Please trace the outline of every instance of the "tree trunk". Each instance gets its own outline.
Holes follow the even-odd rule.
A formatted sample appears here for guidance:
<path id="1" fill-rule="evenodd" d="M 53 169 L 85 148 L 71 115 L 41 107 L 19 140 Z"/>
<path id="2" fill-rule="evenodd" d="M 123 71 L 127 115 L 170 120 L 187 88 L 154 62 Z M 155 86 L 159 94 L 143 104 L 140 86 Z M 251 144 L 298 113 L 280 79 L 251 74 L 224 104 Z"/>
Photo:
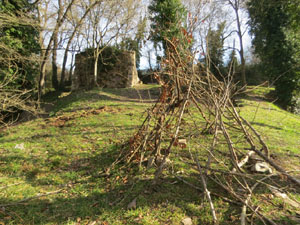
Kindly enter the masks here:
<path id="1" fill-rule="evenodd" d="M 243 35 L 242 33 L 240 19 L 238 9 L 239 11 L 239 6 L 237 0 L 235 0 L 234 4 L 235 5 L 231 4 L 234 10 L 236 15 L 237 29 L 238 29 L 237 31 L 239 39 L 240 47 L 239 53 L 241 62 L 242 74 L 242 84 L 244 88 L 246 87 L 247 83 L 246 79 L 245 66 L 244 50 L 243 45 Z"/>
<path id="2" fill-rule="evenodd" d="M 97 51 L 94 64 L 94 85 L 96 86 L 99 84 L 97 83 L 98 81 L 97 82 L 98 76 L 98 62 L 99 58 L 98 49 Z"/>
<path id="3" fill-rule="evenodd" d="M 241 70 L 242 74 L 241 74 L 242 76 L 242 84 L 245 88 L 247 86 L 246 73 L 246 67 L 244 55 L 243 48 L 240 53 L 241 61 L 241 66 L 242 72 Z"/>
<path id="4" fill-rule="evenodd" d="M 72 84 L 72 79 L 74 67 L 75 62 L 74 64 L 74 57 L 75 59 L 74 55 L 75 57 L 74 53 L 72 53 L 71 64 L 70 68 L 69 75 L 68 83 Z"/>
<path id="5" fill-rule="evenodd" d="M 52 43 L 55 35 L 56 34 L 58 33 L 59 29 L 63 23 L 67 16 L 66 16 L 69 11 L 70 11 L 71 7 L 75 1 L 76 0 L 71 0 L 71 1 L 68 6 L 62 17 L 57 22 L 50 39 L 47 47 L 45 51 L 45 53 L 42 57 L 40 73 L 38 88 L 38 101 L 40 102 L 42 94 L 43 89 L 45 84 L 45 71 L 46 63 L 49 57 Z"/>
<path id="6" fill-rule="evenodd" d="M 148 62 L 150 70 L 153 71 L 153 69 L 151 61 L 151 52 L 150 51 L 146 52 L 148 53 Z"/>
<path id="7" fill-rule="evenodd" d="M 52 86 L 56 89 L 54 90 L 58 90 L 59 86 L 58 88 L 58 80 L 57 73 L 58 75 L 57 66 L 57 56 L 58 40 L 58 33 L 57 33 L 55 34 L 54 35 L 53 42 L 52 59 Z"/>
<path id="8" fill-rule="evenodd" d="M 41 66 L 40 71 L 40 75 L 38 89 L 38 102 L 40 103 L 41 98 L 43 89 L 44 89 L 45 81 L 45 72 L 46 64 L 46 60 L 43 60 Z"/>
<path id="9" fill-rule="evenodd" d="M 77 31 L 80 27 L 81 26 L 83 21 L 93 7 L 94 7 L 102 1 L 99 0 L 97 1 L 96 1 L 91 5 L 86 10 L 84 14 L 81 18 L 79 22 L 76 25 L 72 34 L 68 41 L 65 51 L 63 61 L 61 76 L 60 84 L 60 88 L 64 88 L 65 78 L 66 63 L 67 63 L 68 52 L 73 39 L 74 39 L 75 35 L 76 35 Z"/>

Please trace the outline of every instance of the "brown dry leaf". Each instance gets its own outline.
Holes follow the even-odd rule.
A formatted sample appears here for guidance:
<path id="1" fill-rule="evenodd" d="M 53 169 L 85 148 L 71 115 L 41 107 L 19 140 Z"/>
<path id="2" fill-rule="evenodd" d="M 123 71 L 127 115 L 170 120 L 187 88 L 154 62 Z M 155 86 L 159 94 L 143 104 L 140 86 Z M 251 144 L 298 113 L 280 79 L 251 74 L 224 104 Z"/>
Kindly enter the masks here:
<path id="1" fill-rule="evenodd" d="M 178 140 L 176 139 L 173 144 L 173 146 L 176 146 L 174 147 L 178 146 Z"/>
<path id="2" fill-rule="evenodd" d="M 123 182 L 124 184 L 128 183 L 128 178 L 126 176 L 124 179 L 123 177 Z"/>
<path id="3" fill-rule="evenodd" d="M 97 202 L 93 204 L 92 207 L 95 207 L 99 205 L 99 203 Z"/>
<path id="4" fill-rule="evenodd" d="M 235 221 L 239 219 L 235 216 L 231 215 L 230 217 L 231 221 Z"/>

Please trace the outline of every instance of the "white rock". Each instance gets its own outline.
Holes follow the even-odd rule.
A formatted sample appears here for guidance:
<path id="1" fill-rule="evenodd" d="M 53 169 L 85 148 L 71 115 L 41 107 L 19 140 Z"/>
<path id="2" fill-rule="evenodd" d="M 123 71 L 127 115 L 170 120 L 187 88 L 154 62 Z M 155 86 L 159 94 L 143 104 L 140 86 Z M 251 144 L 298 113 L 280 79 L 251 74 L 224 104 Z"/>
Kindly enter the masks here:
<path id="1" fill-rule="evenodd" d="M 258 162 L 254 164 L 252 168 L 252 171 L 257 172 L 263 173 L 267 173 L 272 174 L 272 169 L 269 165 L 268 163 L 264 162 Z"/>
<path id="2" fill-rule="evenodd" d="M 184 225 L 192 225 L 193 223 L 192 224 L 192 219 L 188 217 L 185 218 L 180 222 Z"/>
<path id="3" fill-rule="evenodd" d="M 15 149 L 24 150 L 25 150 L 25 148 L 24 143 L 19 143 L 21 144 L 16 144 Z"/>

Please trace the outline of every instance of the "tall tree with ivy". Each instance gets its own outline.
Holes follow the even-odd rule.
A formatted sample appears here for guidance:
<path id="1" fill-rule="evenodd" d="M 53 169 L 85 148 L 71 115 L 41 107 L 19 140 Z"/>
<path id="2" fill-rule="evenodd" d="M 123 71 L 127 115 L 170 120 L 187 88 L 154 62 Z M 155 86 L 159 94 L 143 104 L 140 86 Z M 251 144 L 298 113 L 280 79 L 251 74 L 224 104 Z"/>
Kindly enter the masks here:
<path id="1" fill-rule="evenodd" d="M 151 24 L 151 38 L 155 46 L 161 45 L 165 53 L 167 50 L 167 44 L 166 39 L 172 40 L 174 38 L 184 41 L 182 38 L 182 26 L 186 20 L 186 16 L 187 14 L 186 10 L 182 4 L 180 0 L 152 0 L 152 1 L 149 7 Z"/>
<path id="2" fill-rule="evenodd" d="M 38 43 L 38 39 L 39 33 L 37 27 L 35 24 L 33 15 L 34 7 L 28 0 L 4 0 L 0 2 L 0 16 L 2 22 L 0 26 L 0 56 L 1 54 L 0 63 L 0 80 L 4 80 L 11 76 L 12 77 L 14 76 L 13 82 L 10 82 L 10 86 L 17 89 L 33 88 L 35 84 L 35 80 L 38 68 L 37 62 L 31 59 L 33 54 L 38 54 L 40 50 L 40 47 Z"/>
<path id="3" fill-rule="evenodd" d="M 236 75 L 237 69 L 239 65 L 239 63 L 237 57 L 236 50 L 234 49 L 232 49 L 231 53 L 229 55 L 229 59 L 227 65 L 226 64 L 227 73 L 234 76 Z"/>
<path id="4" fill-rule="evenodd" d="M 286 107 L 295 105 L 295 98 L 300 89 L 300 62 L 299 58 L 300 46 L 300 25 L 299 21 L 300 9 L 300 0 L 279 0 L 275 1 L 263 0 L 250 0 L 248 4 L 248 9 L 250 18 L 249 22 L 251 34 L 254 36 L 253 43 L 255 49 L 255 53 L 258 54 L 265 68 L 264 72 L 268 74 L 275 84 L 275 88 L 279 103 Z"/>
<path id="5" fill-rule="evenodd" d="M 216 30 L 210 29 L 208 31 L 206 39 L 206 44 L 207 52 L 206 63 L 210 70 L 217 78 L 221 80 L 223 79 L 222 68 L 224 63 L 223 62 L 223 58 L 225 50 L 224 47 L 224 36 L 225 22 L 221 22 L 223 23 L 219 23 Z"/>

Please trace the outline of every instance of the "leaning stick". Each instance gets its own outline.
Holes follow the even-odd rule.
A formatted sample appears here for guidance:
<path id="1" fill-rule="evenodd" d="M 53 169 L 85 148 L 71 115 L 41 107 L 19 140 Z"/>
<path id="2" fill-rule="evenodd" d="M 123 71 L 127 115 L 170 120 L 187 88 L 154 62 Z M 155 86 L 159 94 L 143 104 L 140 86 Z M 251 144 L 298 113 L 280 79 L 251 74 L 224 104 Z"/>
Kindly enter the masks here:
<path id="1" fill-rule="evenodd" d="M 249 151 L 243 159 L 238 163 L 237 164 L 238 167 L 240 168 L 244 166 L 249 160 L 250 157 L 254 154 L 256 153 L 253 151 Z M 236 168 L 233 168 L 232 172 L 236 172 Z"/>
<path id="2" fill-rule="evenodd" d="M 178 136 L 179 131 L 182 119 L 185 109 L 189 100 L 190 95 L 191 91 L 191 89 L 195 74 L 194 70 L 193 72 L 193 76 L 191 78 L 186 96 L 185 97 L 184 102 L 181 109 L 177 123 L 176 128 L 175 134 L 174 135 L 170 143 L 169 144 L 169 148 L 168 146 L 167 152 L 170 152 L 171 147 L 172 147 L 176 140 Z M 154 184 L 158 178 L 161 174 L 167 158 L 168 154 L 166 154 L 163 159 L 162 163 L 161 164 L 155 173 L 155 177 Z"/>
<path id="3" fill-rule="evenodd" d="M 200 173 L 200 175 L 203 187 L 204 190 L 206 195 L 209 202 L 210 207 L 213 218 L 214 224 L 217 224 L 217 219 L 213 203 L 212 202 L 209 190 L 207 189 L 207 185 L 205 179 L 200 165 L 197 157 L 196 156 L 196 161 L 199 173 Z"/>
<path id="4" fill-rule="evenodd" d="M 31 200 L 40 198 L 46 196 L 50 195 L 57 194 L 63 191 L 65 189 L 61 189 L 51 192 L 44 193 L 40 193 L 34 196 L 26 198 L 16 202 L 12 203 L 4 204 L 0 205 L 0 207 L 14 206 L 15 205 L 21 204 L 23 203 Z"/>
<path id="5" fill-rule="evenodd" d="M 242 208 L 241 217 L 241 225 L 246 225 L 246 220 L 247 216 L 246 213 L 247 209 L 247 205 L 249 205 L 249 202 L 251 198 L 252 194 L 254 190 L 260 183 L 269 178 L 274 175 L 272 174 L 270 175 L 265 177 L 257 181 L 251 188 L 252 189 L 247 188 L 249 189 L 249 193 Z M 278 225 L 275 222 L 267 218 L 266 218 L 271 224 L 276 225 Z"/>
<path id="6" fill-rule="evenodd" d="M 252 130 L 259 140 L 260 144 L 262 145 L 266 155 L 267 155 L 268 159 L 270 155 L 269 150 L 267 146 L 264 141 L 263 141 L 261 136 L 253 127 L 249 122 L 242 117 L 240 116 L 241 119 L 246 123 L 248 127 Z"/>

